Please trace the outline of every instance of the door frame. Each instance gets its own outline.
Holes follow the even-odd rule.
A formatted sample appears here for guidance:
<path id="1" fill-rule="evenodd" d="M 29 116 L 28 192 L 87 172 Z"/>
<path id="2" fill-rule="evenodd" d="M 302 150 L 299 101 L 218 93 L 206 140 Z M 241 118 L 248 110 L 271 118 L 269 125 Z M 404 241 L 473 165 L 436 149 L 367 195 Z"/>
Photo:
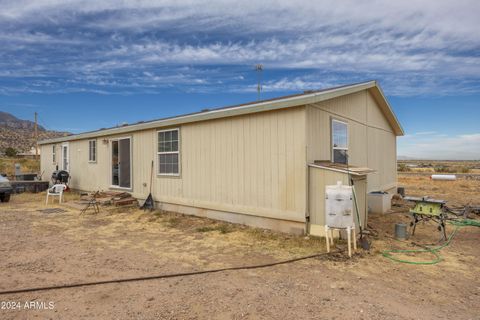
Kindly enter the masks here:
<path id="1" fill-rule="evenodd" d="M 110 141 L 109 146 L 110 144 L 109 153 L 110 155 L 109 168 L 110 173 L 109 178 L 110 176 L 109 184 L 111 189 L 117 189 L 133 191 L 133 187 L 133 140 L 132 136 L 121 136 L 123 137 L 119 137 L 111 138 Z M 122 187 L 118 185 L 113 185 L 112 158 L 113 158 L 112 151 L 113 153 L 113 141 L 118 141 L 123 140 L 128 138 L 130 145 L 130 187 Z M 118 152 L 120 155 L 120 143 L 118 143 Z M 120 169 L 119 171 L 119 184 L 120 182 Z"/>
<path id="2" fill-rule="evenodd" d="M 61 149 L 61 166 L 62 170 L 64 170 L 68 172 L 70 172 L 70 164 L 69 159 L 70 161 L 69 152 L 69 144 L 70 143 L 66 142 L 62 144 Z M 67 165 L 65 169 L 65 158 Z M 65 150 L 65 146 L 66 148 L 66 153 Z"/>

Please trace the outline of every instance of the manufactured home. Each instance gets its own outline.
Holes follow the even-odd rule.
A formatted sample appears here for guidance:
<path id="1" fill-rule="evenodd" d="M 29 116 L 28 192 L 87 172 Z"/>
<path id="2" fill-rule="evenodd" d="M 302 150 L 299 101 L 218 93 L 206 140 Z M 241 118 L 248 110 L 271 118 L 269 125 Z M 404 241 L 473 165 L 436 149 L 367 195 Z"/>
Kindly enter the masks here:
<path id="1" fill-rule="evenodd" d="M 307 233 L 323 235 L 325 186 L 341 181 L 345 184 L 354 182 L 361 219 L 365 222 L 368 214 L 367 193 L 371 191 L 384 191 L 392 193 L 396 190 L 396 137 L 404 133 L 377 81 L 360 83 L 261 101 L 106 129 L 41 141 L 41 170 L 49 177 L 56 169 L 67 170 L 71 176 L 70 187 L 85 191 L 108 190 L 123 190 L 142 200 L 149 194 L 152 169 L 153 173 L 152 195 L 162 209 L 298 234 Z"/>

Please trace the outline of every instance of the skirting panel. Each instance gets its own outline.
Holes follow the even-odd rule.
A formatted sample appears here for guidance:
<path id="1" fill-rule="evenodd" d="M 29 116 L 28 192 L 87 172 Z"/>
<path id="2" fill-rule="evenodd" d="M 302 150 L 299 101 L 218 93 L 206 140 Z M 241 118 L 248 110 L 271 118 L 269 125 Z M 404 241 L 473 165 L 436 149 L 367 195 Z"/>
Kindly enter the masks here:
<path id="1" fill-rule="evenodd" d="M 269 229 L 286 233 L 301 235 L 305 234 L 305 223 L 261 217 L 242 214 L 195 207 L 186 206 L 177 204 L 163 203 L 158 203 L 162 210 L 197 216 L 234 223 L 246 225 L 259 228 Z"/>

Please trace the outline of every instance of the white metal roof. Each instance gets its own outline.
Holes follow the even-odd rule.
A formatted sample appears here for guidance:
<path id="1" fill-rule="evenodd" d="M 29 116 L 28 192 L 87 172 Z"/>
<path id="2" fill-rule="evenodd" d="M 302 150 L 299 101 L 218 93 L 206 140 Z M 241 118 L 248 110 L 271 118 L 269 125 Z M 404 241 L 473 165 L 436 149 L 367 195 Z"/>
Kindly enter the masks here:
<path id="1" fill-rule="evenodd" d="M 384 114 L 391 125 L 396 135 L 404 135 L 403 130 L 376 80 L 365 82 L 298 94 L 233 106 L 209 110 L 201 112 L 183 115 L 122 126 L 81 133 L 73 135 L 40 141 L 39 144 L 49 144 L 75 140 L 88 139 L 149 129 L 159 128 L 188 123 L 241 115 L 260 112 L 276 110 L 324 101 L 345 95 L 368 89 L 376 99 L 382 109 Z"/>

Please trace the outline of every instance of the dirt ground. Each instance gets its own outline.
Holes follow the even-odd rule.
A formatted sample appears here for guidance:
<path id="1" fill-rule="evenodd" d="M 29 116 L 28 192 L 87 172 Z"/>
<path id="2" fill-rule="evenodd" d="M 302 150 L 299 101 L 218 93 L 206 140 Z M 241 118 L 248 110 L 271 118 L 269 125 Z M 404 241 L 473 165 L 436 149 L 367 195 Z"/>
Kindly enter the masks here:
<path id="1" fill-rule="evenodd" d="M 480 230 L 471 227 L 460 230 L 451 245 L 441 251 L 442 262 L 435 265 L 414 265 L 395 263 L 383 257 L 380 252 L 387 248 L 414 248 L 410 241 L 400 242 L 392 239 L 394 222 L 408 220 L 403 207 L 397 207 L 396 213 L 369 216 L 372 230 L 372 247 L 370 252 L 360 251 L 350 260 L 343 254 L 335 254 L 267 268 L 224 272 L 183 277 L 17 294 L 1 295 L 0 319 L 279 319 L 480 319 L 480 263 Z M 102 210 L 100 214 L 79 215 L 79 211 L 65 206 L 49 206 L 66 209 L 61 213 L 42 213 L 44 196 L 23 194 L 12 197 L 10 204 L 0 203 L 0 291 L 24 288 L 182 272 L 271 262 L 325 251 L 323 238 L 293 236 L 170 213 L 145 213 L 137 209 Z M 417 227 L 416 242 L 429 244 L 437 239 L 438 233 L 432 225 Z M 410 259 L 431 259 L 428 254 Z M 345 248 L 340 242 L 336 247 Z"/>

